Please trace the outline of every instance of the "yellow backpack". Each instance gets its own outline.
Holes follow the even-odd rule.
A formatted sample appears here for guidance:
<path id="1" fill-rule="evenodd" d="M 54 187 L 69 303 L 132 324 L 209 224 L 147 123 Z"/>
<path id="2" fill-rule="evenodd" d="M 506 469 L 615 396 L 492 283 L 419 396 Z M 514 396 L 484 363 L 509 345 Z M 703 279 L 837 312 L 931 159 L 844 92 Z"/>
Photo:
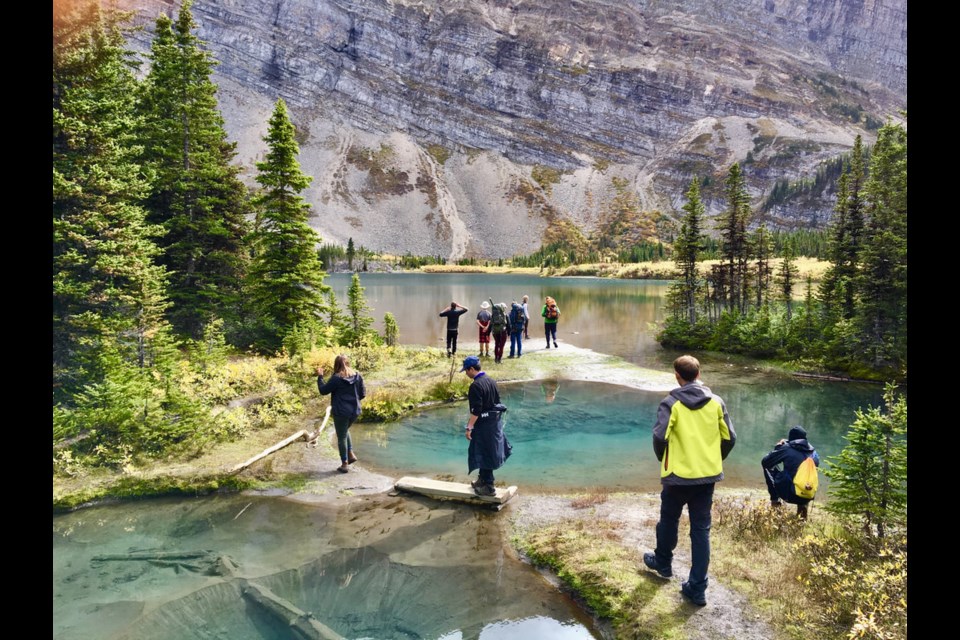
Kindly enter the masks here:
<path id="1" fill-rule="evenodd" d="M 818 477 L 817 468 L 811 455 L 806 458 L 799 466 L 793 480 L 795 493 L 798 498 L 813 499 L 818 488 Z"/>

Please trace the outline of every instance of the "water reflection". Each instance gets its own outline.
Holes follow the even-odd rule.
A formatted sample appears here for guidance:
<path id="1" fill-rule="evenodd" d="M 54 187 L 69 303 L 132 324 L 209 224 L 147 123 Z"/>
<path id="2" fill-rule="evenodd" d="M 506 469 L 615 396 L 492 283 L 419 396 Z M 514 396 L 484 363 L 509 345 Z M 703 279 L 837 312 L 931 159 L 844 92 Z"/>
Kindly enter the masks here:
<path id="1" fill-rule="evenodd" d="M 495 630 L 522 630 L 526 638 L 556 638 L 558 629 L 572 638 L 594 638 L 590 623 L 570 600 L 551 587 L 537 572 L 510 555 L 498 515 L 467 506 L 413 498 L 367 497 L 335 510 L 273 498 L 222 496 L 184 501 L 161 500 L 92 508 L 54 518 L 54 637 L 77 639 L 291 638 L 291 629 L 245 593 L 253 585 L 345 638 L 374 638 L 505 637 Z M 190 563 L 150 562 L 139 557 L 203 549 L 236 565 L 235 575 L 214 575 L 185 568 Z M 136 560 L 104 560 L 135 553 Z"/>

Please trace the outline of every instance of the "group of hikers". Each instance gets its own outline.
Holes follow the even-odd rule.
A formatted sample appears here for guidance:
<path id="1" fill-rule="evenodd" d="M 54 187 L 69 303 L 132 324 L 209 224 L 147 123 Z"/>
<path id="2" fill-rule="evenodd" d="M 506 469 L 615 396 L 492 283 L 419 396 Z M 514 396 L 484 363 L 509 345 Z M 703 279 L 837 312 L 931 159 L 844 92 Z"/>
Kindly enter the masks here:
<path id="1" fill-rule="evenodd" d="M 529 296 L 524 294 L 520 302 L 513 300 L 509 308 L 505 302 L 494 303 L 492 298 L 481 303 L 481 309 L 476 316 L 476 323 L 479 333 L 479 357 L 489 357 L 489 347 L 492 336 L 494 343 L 494 363 L 501 363 L 507 337 L 510 336 L 510 352 L 508 358 L 521 358 L 523 341 L 529 338 L 529 325 L 530 321 Z M 469 310 L 465 307 L 452 300 L 451 305 L 440 312 L 438 316 L 447 318 L 446 348 L 447 357 L 456 356 L 460 317 Z M 546 296 L 540 315 L 544 320 L 544 329 L 547 349 L 552 345 L 557 349 L 556 328 L 561 313 L 554 297 Z"/>
<path id="2" fill-rule="evenodd" d="M 687 580 L 681 583 L 680 594 L 695 605 L 706 606 L 707 571 L 709 566 L 711 515 L 715 484 L 723 479 L 723 461 L 735 446 L 737 436 L 723 400 L 700 381 L 700 363 L 694 356 L 682 355 L 672 363 L 677 386 L 660 402 L 652 432 L 653 451 L 660 464 L 660 514 L 656 529 L 656 549 L 642 555 L 644 565 L 665 579 L 673 576 L 672 562 L 683 508 L 686 504 L 690 523 L 691 565 Z M 508 409 L 502 404 L 496 382 L 482 370 L 480 356 L 470 355 L 463 360 L 460 370 L 472 380 L 468 392 L 469 415 L 464 434 L 468 442 L 468 474 L 478 469 L 478 479 L 470 483 L 477 496 L 496 496 L 494 472 L 511 456 L 512 447 L 504 432 L 504 414 Z M 807 519 L 809 502 L 814 498 L 818 485 L 816 468 L 821 460 L 802 426 L 794 426 L 760 462 L 772 507 L 780 508 L 784 502 L 796 505 L 799 518 Z M 325 383 L 323 366 L 316 369 L 319 393 L 332 394 L 331 405 L 341 462 L 338 472 L 346 473 L 357 458 L 353 451 L 348 428 L 358 416 L 365 390 L 362 376 L 351 369 L 346 355 L 335 358 L 333 376 Z M 524 307 L 514 303 L 506 326 L 512 335 L 522 333 L 530 320 Z M 477 321 L 482 331 L 497 333 L 494 317 L 485 301 Z M 468 310 L 453 301 L 446 316 L 458 317 Z M 498 341 L 496 362 L 500 362 L 503 341 Z M 448 347 L 450 355 L 456 351 L 455 337 Z M 556 302 L 548 297 L 544 309 Z M 518 335 L 516 354 L 520 354 L 520 340 Z M 493 306 L 505 312 L 505 304 Z"/>

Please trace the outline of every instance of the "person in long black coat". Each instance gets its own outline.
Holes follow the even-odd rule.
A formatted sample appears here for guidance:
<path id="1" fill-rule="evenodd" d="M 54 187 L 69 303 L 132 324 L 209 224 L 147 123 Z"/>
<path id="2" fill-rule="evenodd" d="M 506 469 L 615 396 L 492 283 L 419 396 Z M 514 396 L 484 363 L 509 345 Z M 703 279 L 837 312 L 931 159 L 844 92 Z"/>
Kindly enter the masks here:
<path id="1" fill-rule="evenodd" d="M 470 356 L 464 359 L 461 371 L 473 380 L 468 391 L 468 400 L 470 417 L 466 426 L 465 436 L 470 442 L 468 449 L 468 474 L 479 468 L 479 479 L 471 484 L 478 495 L 495 496 L 493 471 L 501 467 L 510 455 L 512 448 L 503 431 L 503 413 L 505 409 L 501 403 L 496 382 L 482 371 L 479 357 Z"/>

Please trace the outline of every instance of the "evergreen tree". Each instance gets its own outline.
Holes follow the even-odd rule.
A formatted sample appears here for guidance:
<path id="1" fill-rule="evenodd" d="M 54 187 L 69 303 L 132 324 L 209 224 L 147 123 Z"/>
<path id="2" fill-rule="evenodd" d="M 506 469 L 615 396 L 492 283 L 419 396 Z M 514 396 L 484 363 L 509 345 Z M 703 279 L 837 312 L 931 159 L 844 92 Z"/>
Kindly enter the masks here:
<path id="1" fill-rule="evenodd" d="M 745 311 L 748 294 L 747 270 L 749 258 L 749 245 L 747 235 L 747 227 L 750 215 L 750 204 L 744 178 L 738 163 L 734 163 L 729 170 L 726 185 L 727 209 L 715 219 L 721 238 L 721 257 L 727 268 L 727 307 L 732 311 L 741 313 Z"/>
<path id="2" fill-rule="evenodd" d="M 268 150 L 264 161 L 257 163 L 258 174 L 256 179 L 262 188 L 254 203 L 256 212 L 255 228 L 250 238 L 254 253 L 249 270 L 249 295 L 264 328 L 261 347 L 276 349 L 284 337 L 296 324 L 305 327 L 317 321 L 318 315 L 323 309 L 324 274 L 316 250 L 321 238 L 308 224 L 309 206 L 300 194 L 309 184 L 312 179 L 301 172 L 297 157 L 299 150 L 294 135 L 294 127 L 289 118 L 285 103 L 280 98 L 270 119 L 267 137 Z"/>
<path id="3" fill-rule="evenodd" d="M 384 341 L 387 346 L 395 346 L 398 344 L 399 336 L 399 329 L 395 318 L 393 314 L 387 311 L 384 316 Z"/>
<path id="4" fill-rule="evenodd" d="M 888 123 L 879 129 L 877 141 L 871 155 L 870 175 L 865 185 L 865 210 L 868 216 L 860 255 L 861 267 L 856 285 L 860 297 L 855 319 L 869 364 L 874 368 L 889 367 L 906 369 L 907 323 L 906 307 L 907 291 L 907 134 L 902 125 Z"/>
<path id="5" fill-rule="evenodd" d="M 675 301 L 674 317 L 685 317 L 691 325 L 696 323 L 697 296 L 703 284 L 698 272 L 698 260 L 704 247 L 703 226 L 704 206 L 700 200 L 699 181 L 694 177 L 686 194 L 687 202 L 683 207 L 686 214 L 682 222 L 680 232 L 674 244 L 674 262 L 680 274 L 679 282 L 671 286 L 671 296 Z"/>
<path id="6" fill-rule="evenodd" d="M 160 231 L 147 223 L 139 203 L 147 189 L 136 160 L 140 151 L 131 135 L 137 125 L 133 101 L 137 87 L 133 57 L 126 48 L 122 27 L 127 15 L 100 8 L 99 3 L 56 3 L 53 58 L 53 366 L 55 402 L 69 402 L 86 383 L 105 378 L 106 368 L 117 359 L 102 358 L 102 349 L 114 348 L 122 362 L 143 364 L 148 359 L 149 341 L 163 325 L 160 315 L 166 307 L 164 271 L 152 263 L 158 251 L 153 239 Z"/>
<path id="7" fill-rule="evenodd" d="M 822 322 L 828 329 L 841 319 L 849 320 L 853 317 L 855 304 L 855 283 L 858 275 L 864 220 L 864 205 L 862 197 L 864 174 L 864 155 L 861 136 L 857 136 L 848 168 L 838 179 L 837 200 L 829 232 L 828 260 L 832 263 L 821 282 L 819 294 L 823 316 Z"/>
<path id="8" fill-rule="evenodd" d="M 831 480 L 829 491 L 831 498 L 825 508 L 842 516 L 859 519 L 867 535 L 871 535 L 875 529 L 877 537 L 883 537 L 891 525 L 905 523 L 906 508 L 907 453 L 906 449 L 907 407 L 905 398 L 896 395 L 894 385 L 888 385 L 884 394 L 885 412 L 876 407 L 869 407 L 867 411 L 857 410 L 856 419 L 845 438 L 849 443 L 838 456 L 830 458 L 825 473 Z"/>
<path id="9" fill-rule="evenodd" d="M 794 263 L 791 248 L 785 248 L 781 266 L 778 272 L 777 281 L 780 288 L 780 293 L 786 309 L 786 319 L 788 323 L 792 320 L 792 307 L 793 300 L 792 296 L 798 273 L 798 269 Z"/>
<path id="10" fill-rule="evenodd" d="M 756 305 L 758 309 L 762 307 L 769 296 L 769 292 L 772 269 L 770 262 L 772 254 L 772 245 L 769 233 L 764 222 L 760 225 L 754 233 L 751 242 L 753 253 L 756 260 L 755 279 Z"/>
<path id="11" fill-rule="evenodd" d="M 165 233 L 160 242 L 163 252 L 160 262 L 171 271 L 170 296 L 173 303 L 170 315 L 177 330 L 195 339 L 202 335 L 204 325 L 216 315 L 232 317 L 239 302 L 239 289 L 245 267 L 243 242 L 248 206 L 245 188 L 238 178 L 239 167 L 230 164 L 236 154 L 234 144 L 228 141 L 216 99 L 216 87 L 209 78 L 216 63 L 192 32 L 196 27 L 191 10 L 192 0 L 185 0 L 175 23 L 163 13 L 158 17 L 150 55 L 151 67 L 139 107 L 145 118 L 141 133 L 146 150 L 143 158 L 154 174 L 147 205 L 150 221 L 164 225 Z"/>
<path id="12" fill-rule="evenodd" d="M 338 342 L 340 337 L 347 331 L 348 325 L 346 317 L 340 309 L 333 289 L 328 287 L 326 291 L 327 300 L 326 303 L 326 310 L 328 314 L 328 326 L 334 331 Z"/>
<path id="13" fill-rule="evenodd" d="M 348 240 L 346 255 L 348 263 L 348 267 L 350 271 L 353 271 L 353 263 L 355 255 L 355 248 L 353 240 L 351 236 Z"/>
<path id="14" fill-rule="evenodd" d="M 371 309 L 365 300 L 364 289 L 361 285 L 359 274 L 354 272 L 348 292 L 348 301 L 349 323 L 346 337 L 348 344 L 355 346 L 361 343 L 364 336 L 369 334 L 373 319 L 368 313 Z"/>

